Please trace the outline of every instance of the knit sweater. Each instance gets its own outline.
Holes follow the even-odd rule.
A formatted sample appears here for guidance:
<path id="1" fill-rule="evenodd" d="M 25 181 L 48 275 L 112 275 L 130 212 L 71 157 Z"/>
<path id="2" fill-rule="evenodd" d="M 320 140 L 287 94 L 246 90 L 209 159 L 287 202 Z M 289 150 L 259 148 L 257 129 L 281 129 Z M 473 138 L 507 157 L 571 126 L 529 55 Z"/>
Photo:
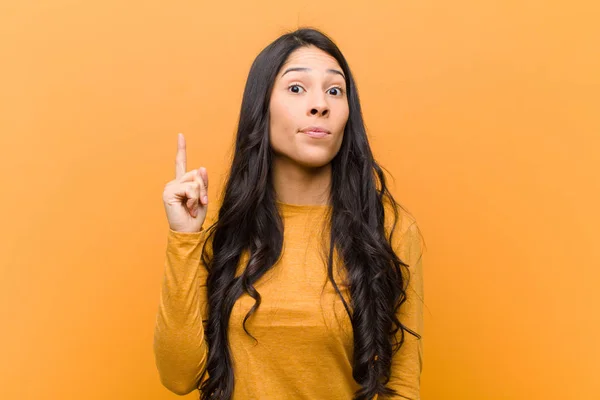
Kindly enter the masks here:
<path id="1" fill-rule="evenodd" d="M 328 231 L 325 215 L 330 205 L 298 205 L 276 202 L 284 225 L 283 252 L 274 266 L 253 285 L 261 296 L 261 305 L 246 322 L 246 329 L 257 339 L 258 344 L 243 330 L 242 321 L 256 301 L 245 292 L 235 303 L 230 319 L 228 336 L 234 371 L 234 387 L 233 400 L 266 399 L 314 399 L 350 400 L 359 386 L 352 376 L 353 332 L 349 317 L 338 294 L 327 278 L 326 260 L 321 253 L 323 239 L 328 249 Z M 202 373 L 206 366 L 208 351 L 203 322 L 208 316 L 206 292 L 207 271 L 201 259 L 202 245 L 207 238 L 207 230 L 189 233 L 168 230 L 162 286 L 154 334 L 153 351 L 161 382 L 170 391 L 182 396 L 198 389 Z M 400 259 L 409 265 L 410 277 L 406 301 L 399 310 L 398 317 L 404 325 L 423 335 L 423 298 L 422 243 L 415 219 L 399 208 L 399 217 L 392 240 L 394 250 Z M 423 342 L 405 331 L 405 341 L 392 360 L 391 378 L 387 385 L 401 395 L 398 399 L 420 399 L 420 378 L 423 362 Z M 350 306 L 349 288 L 343 284 L 344 269 L 337 267 L 334 274 L 336 283 Z M 249 257 L 245 252 L 241 258 L 236 276 L 240 275 Z M 386 234 L 391 227 L 393 215 L 386 210 Z M 335 256 L 334 265 L 341 265 Z"/>

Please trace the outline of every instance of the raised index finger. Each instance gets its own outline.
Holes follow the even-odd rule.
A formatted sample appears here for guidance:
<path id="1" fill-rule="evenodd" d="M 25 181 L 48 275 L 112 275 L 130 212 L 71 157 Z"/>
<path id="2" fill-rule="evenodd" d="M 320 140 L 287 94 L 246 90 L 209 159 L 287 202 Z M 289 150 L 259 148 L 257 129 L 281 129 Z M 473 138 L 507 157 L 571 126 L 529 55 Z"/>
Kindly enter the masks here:
<path id="1" fill-rule="evenodd" d="M 176 179 L 181 178 L 186 172 L 186 144 L 185 139 L 182 133 L 178 133 L 178 147 L 176 157 Z"/>

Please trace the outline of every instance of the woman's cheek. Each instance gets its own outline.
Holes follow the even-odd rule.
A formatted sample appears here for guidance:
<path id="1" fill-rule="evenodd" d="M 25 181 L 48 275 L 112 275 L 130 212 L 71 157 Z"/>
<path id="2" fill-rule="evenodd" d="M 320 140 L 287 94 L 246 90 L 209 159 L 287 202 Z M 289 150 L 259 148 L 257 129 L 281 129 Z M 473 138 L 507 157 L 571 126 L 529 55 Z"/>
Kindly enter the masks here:
<path id="1" fill-rule="evenodd" d="M 296 121 L 298 118 L 298 110 L 291 106 L 287 106 L 289 107 L 286 107 L 285 117 L 284 124 L 285 128 L 284 128 L 286 132 L 293 133 L 291 134 L 296 133 L 297 130 L 302 128 L 297 126 Z"/>

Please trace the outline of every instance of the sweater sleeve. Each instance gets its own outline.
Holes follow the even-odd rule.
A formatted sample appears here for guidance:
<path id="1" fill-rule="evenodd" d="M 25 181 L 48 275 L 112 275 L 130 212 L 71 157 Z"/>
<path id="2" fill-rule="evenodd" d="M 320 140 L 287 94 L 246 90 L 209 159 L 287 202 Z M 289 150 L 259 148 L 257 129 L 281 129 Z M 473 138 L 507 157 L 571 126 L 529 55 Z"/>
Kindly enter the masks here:
<path id="1" fill-rule="evenodd" d="M 401 260 L 409 265 L 409 280 L 406 294 L 407 298 L 398 311 L 398 319 L 407 327 L 422 336 L 424 327 L 423 316 L 424 286 L 422 260 L 423 249 L 422 241 L 417 224 L 413 221 L 401 237 L 401 243 L 397 253 Z M 398 395 L 390 398 L 420 400 L 420 377 L 423 365 L 423 342 L 408 331 L 404 331 L 404 342 L 399 350 L 393 355 L 390 381 L 386 386 L 397 391 Z M 399 341 L 401 334 L 398 330 L 397 335 Z M 388 397 L 382 396 L 378 398 L 382 400 Z M 402 267 L 403 274 L 407 269 Z"/>
<path id="2" fill-rule="evenodd" d="M 184 233 L 169 229 L 160 299 L 155 325 L 153 347 L 155 360 L 161 383 L 169 390 L 179 395 L 186 395 L 199 387 L 199 382 L 207 363 L 208 347 L 204 335 L 203 319 L 206 308 L 206 283 L 207 271 L 201 260 L 202 247 L 206 231 Z"/>

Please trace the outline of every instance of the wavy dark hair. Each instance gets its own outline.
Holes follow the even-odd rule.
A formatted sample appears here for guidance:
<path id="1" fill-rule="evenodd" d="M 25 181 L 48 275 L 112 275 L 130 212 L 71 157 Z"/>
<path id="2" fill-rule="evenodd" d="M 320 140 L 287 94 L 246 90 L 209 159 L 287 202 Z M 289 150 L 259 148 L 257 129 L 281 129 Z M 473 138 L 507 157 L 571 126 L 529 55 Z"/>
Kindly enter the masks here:
<path id="1" fill-rule="evenodd" d="M 356 85 L 347 62 L 336 44 L 321 31 L 310 28 L 302 28 L 281 36 L 261 51 L 251 66 L 243 95 L 231 168 L 221 196 L 218 218 L 208 229 L 212 253 L 209 258 L 203 248 L 202 258 L 208 269 L 207 288 L 208 318 L 205 322 L 205 334 L 209 349 L 206 369 L 200 381 L 201 399 L 230 399 L 233 393 L 234 375 L 228 337 L 228 326 L 234 302 L 245 293 L 255 299 L 255 303 L 244 319 L 244 331 L 246 320 L 260 307 L 261 297 L 253 285 L 274 265 L 281 255 L 283 243 L 283 227 L 271 178 L 272 152 L 269 141 L 269 103 L 276 76 L 292 52 L 303 46 L 315 46 L 334 57 L 345 74 L 349 112 L 341 148 L 332 161 L 332 178 L 327 219 L 331 227 L 327 260 L 328 278 L 341 298 L 352 324 L 354 340 L 353 377 L 361 386 L 353 399 L 371 399 L 376 395 L 396 395 L 396 391 L 385 387 L 390 378 L 392 354 L 403 344 L 405 329 L 420 339 L 420 335 L 404 326 L 396 316 L 396 311 L 406 299 L 407 283 L 399 268 L 408 266 L 394 252 L 391 240 L 398 218 L 397 203 L 387 188 L 383 171 L 374 159 L 368 142 Z M 333 249 L 338 252 L 347 271 L 347 280 L 351 301 L 348 305 L 333 278 Z M 388 238 L 384 228 L 384 205 L 386 201 L 393 206 L 394 221 Z M 236 271 L 244 250 L 249 253 L 248 261 L 242 274 L 236 277 Z M 402 339 L 397 340 L 398 329 Z"/>

